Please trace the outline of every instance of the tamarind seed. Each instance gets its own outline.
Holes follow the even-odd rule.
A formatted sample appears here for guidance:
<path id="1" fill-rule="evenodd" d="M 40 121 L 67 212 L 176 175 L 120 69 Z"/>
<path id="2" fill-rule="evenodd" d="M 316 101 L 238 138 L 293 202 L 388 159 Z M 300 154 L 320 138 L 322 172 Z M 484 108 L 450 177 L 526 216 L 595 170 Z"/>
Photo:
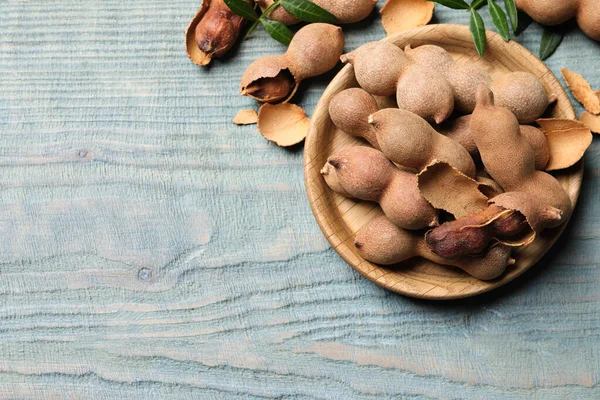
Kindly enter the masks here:
<path id="1" fill-rule="evenodd" d="M 282 70 L 279 74 L 271 78 L 261 78 L 251 83 L 245 90 L 243 94 L 250 96 L 264 102 L 271 103 L 282 101 L 287 98 L 295 87 L 295 82 L 289 70 Z"/>

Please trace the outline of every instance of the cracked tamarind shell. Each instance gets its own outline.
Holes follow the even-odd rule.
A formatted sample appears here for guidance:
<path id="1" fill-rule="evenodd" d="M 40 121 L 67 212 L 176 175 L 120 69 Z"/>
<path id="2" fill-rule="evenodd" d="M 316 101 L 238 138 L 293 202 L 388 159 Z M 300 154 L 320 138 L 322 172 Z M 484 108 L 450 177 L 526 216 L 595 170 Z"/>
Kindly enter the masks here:
<path id="1" fill-rule="evenodd" d="M 230 10 L 223 0 L 202 0 L 201 7 L 190 23 L 186 31 L 186 52 L 191 61 L 197 65 L 202 66 L 206 66 L 211 62 L 213 58 L 220 58 L 232 48 L 236 43 L 243 25 L 244 21 L 243 17 L 237 15 Z M 253 0 L 245 0 L 251 4 Z"/>
<path id="2" fill-rule="evenodd" d="M 593 132 L 597 134 L 600 134 L 600 115 L 595 115 L 587 111 L 584 111 L 580 116 L 580 121 L 588 127 Z"/>
<path id="3" fill-rule="evenodd" d="M 546 166 L 546 171 L 552 171 L 567 168 L 575 164 L 581 159 L 592 142 L 593 138 L 589 127 L 579 121 L 567 119 L 540 119 L 536 121 L 545 135 L 548 148 L 549 160 Z"/>
<path id="4" fill-rule="evenodd" d="M 532 230 L 532 237 L 525 244 L 532 242 L 539 233 L 547 226 L 554 226 L 558 223 L 563 221 L 562 211 L 556 208 L 541 202 L 533 195 L 523 192 L 507 192 L 490 199 L 489 203 L 503 208 L 507 210 L 517 211 L 525 217 L 527 222 Z M 524 245 L 517 243 L 504 242 L 502 243 L 513 245 Z"/>
<path id="5" fill-rule="evenodd" d="M 592 89 L 590 85 L 583 76 L 566 68 L 561 68 L 560 72 L 565 82 L 573 95 L 584 107 L 587 110 L 595 115 L 600 114 L 600 96 Z"/>
<path id="6" fill-rule="evenodd" d="M 341 28 L 333 25 L 321 23 L 313 23 L 305 26 L 296 33 L 290 44 L 286 53 L 282 55 L 272 55 L 259 58 L 248 67 L 242 77 L 240 85 L 240 93 L 266 103 L 288 102 L 296 92 L 301 81 L 307 78 L 323 74 L 335 67 L 343 51 L 344 43 L 344 37 Z"/>
<path id="7" fill-rule="evenodd" d="M 254 98 L 259 101 L 267 103 L 287 102 L 297 91 L 300 81 L 295 78 L 290 70 L 286 59 L 284 55 L 272 55 L 259 58 L 250 65 L 245 72 L 241 80 L 240 94 Z"/>
<path id="8" fill-rule="evenodd" d="M 306 115 L 305 111 L 300 107 L 290 103 L 282 103 L 273 105 L 265 102 L 261 107 L 257 115 L 258 130 L 264 138 L 282 147 L 286 147 L 295 145 L 303 141 L 306 137 L 310 128 L 311 121 Z"/>
<path id="9" fill-rule="evenodd" d="M 485 254 L 480 257 L 463 257 L 451 260 L 439 256 L 428 249 L 422 234 L 412 232 L 399 228 L 384 216 L 378 216 L 360 229 L 357 233 L 355 239 L 355 246 L 362 257 L 371 262 L 382 265 L 392 265 L 417 257 L 422 257 L 438 264 L 459 267 L 469 274 L 481 280 L 488 280 L 495 279 L 503 273 L 508 265 L 514 264 L 515 260 L 510 257 L 511 251 L 510 247 L 499 245 L 493 247 Z"/>
<path id="10" fill-rule="evenodd" d="M 435 3 L 431 1 L 421 0 L 387 0 L 380 12 L 382 20 L 382 25 L 388 36 L 399 32 L 425 25 L 431 21 L 435 7 Z"/>
<path id="11" fill-rule="evenodd" d="M 460 218 L 485 209 L 489 198 L 481 192 L 479 183 L 475 180 L 463 174 L 455 168 L 445 162 L 441 162 L 436 160 L 427 166 L 417 175 L 418 181 L 418 187 L 421 194 L 434 208 L 443 210 L 450 213 L 456 218 Z"/>

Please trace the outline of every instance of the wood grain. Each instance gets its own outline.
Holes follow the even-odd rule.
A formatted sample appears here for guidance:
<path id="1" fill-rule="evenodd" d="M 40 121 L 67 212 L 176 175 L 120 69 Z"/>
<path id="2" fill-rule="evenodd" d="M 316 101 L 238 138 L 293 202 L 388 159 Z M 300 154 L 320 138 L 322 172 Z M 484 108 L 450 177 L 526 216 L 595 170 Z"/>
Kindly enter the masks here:
<path id="1" fill-rule="evenodd" d="M 253 126 L 239 127 L 230 122 L 238 110 L 256 107 L 253 101 L 237 95 L 238 78 L 257 56 L 284 51 L 260 29 L 229 58 L 203 70 L 191 63 L 184 51 L 184 32 L 201 1 L 40 0 L 0 2 L 0 399 L 433 399 L 592 399 L 600 397 L 600 247 L 600 149 L 596 139 L 586 157 L 584 182 L 577 210 L 564 234 L 547 257 L 523 277 L 491 294 L 446 304 L 408 299 L 376 286 L 351 269 L 328 244 L 313 217 L 303 184 L 302 149 L 284 150 L 266 142 Z M 556 75 L 562 65 L 582 74 L 600 89 L 599 46 L 573 28 L 548 64 Z M 347 51 L 385 36 L 377 15 L 365 23 L 345 28 Z M 297 102 L 312 111 L 334 73 L 306 82 Z M 541 28 L 534 24 L 516 39 L 534 52 L 538 50 Z M 438 22 L 468 23 L 468 13 L 435 7 Z M 486 26 L 492 26 L 485 10 Z"/>
<path id="2" fill-rule="evenodd" d="M 516 262 L 500 277 L 492 281 L 481 281 L 456 268 L 444 266 L 414 258 L 395 266 L 380 266 L 369 262 L 361 257 L 354 245 L 355 234 L 372 219 L 383 212 L 377 206 L 344 198 L 329 189 L 320 172 L 328 157 L 344 147 L 359 145 L 361 141 L 336 128 L 330 119 L 328 110 L 331 99 L 338 93 L 345 89 L 358 86 L 352 65 L 347 65 L 334 79 L 325 91 L 314 112 L 311 130 L 306 141 L 305 162 L 305 179 L 309 200 L 316 218 L 324 234 L 335 249 L 351 266 L 368 279 L 394 292 L 414 297 L 439 300 L 463 298 L 481 294 L 502 286 L 516 278 L 535 265 L 558 238 L 566 226 L 566 222 L 559 228 L 543 232 L 531 245 L 512 251 Z M 424 44 L 433 44 L 444 48 L 460 63 L 476 64 L 488 71 L 494 80 L 511 71 L 528 71 L 535 75 L 543 82 L 547 92 L 556 95 L 557 101 L 547 112 L 547 117 L 576 119 L 575 112 L 567 95 L 557 79 L 545 65 L 525 48 L 513 42 L 506 43 L 497 33 L 487 31 L 487 50 L 484 58 L 480 57 L 475 50 L 468 26 L 445 24 L 425 26 L 391 36 L 385 39 L 401 48 L 410 45 L 414 48 Z M 583 162 L 555 175 L 575 205 L 579 195 L 583 173 Z"/>

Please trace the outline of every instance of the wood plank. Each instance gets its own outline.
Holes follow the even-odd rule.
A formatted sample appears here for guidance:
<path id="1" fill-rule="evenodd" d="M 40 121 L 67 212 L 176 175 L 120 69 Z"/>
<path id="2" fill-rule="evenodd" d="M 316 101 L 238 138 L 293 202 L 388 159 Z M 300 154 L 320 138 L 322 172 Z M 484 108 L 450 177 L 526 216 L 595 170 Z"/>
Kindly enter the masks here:
<path id="1" fill-rule="evenodd" d="M 575 399 L 600 398 L 600 278 L 598 240 L 600 233 L 600 148 L 595 140 L 586 158 L 586 172 L 579 205 L 564 236 L 538 268 L 505 289 L 476 299 L 442 304 L 407 299 L 378 288 L 354 272 L 328 245 L 312 216 L 304 191 L 301 149 L 283 150 L 269 144 L 251 127 L 237 127 L 230 122 L 239 109 L 254 107 L 253 101 L 237 96 L 238 79 L 246 66 L 260 54 L 276 54 L 284 49 L 259 30 L 231 58 L 203 70 L 190 63 L 184 51 L 183 32 L 199 4 L 185 1 L 52 1 L 1 1 L 0 7 L 0 398 L 198 399 L 275 398 L 440 398 Z M 556 75 L 563 65 L 586 76 L 594 87 L 600 87 L 600 46 L 573 29 L 548 64 Z M 347 50 L 384 35 L 377 15 L 370 20 L 347 29 Z M 307 83 L 298 100 L 311 111 L 333 73 Z M 536 52 L 542 29 L 533 23 L 517 40 Z M 436 7 L 438 22 L 467 23 L 469 14 Z"/>

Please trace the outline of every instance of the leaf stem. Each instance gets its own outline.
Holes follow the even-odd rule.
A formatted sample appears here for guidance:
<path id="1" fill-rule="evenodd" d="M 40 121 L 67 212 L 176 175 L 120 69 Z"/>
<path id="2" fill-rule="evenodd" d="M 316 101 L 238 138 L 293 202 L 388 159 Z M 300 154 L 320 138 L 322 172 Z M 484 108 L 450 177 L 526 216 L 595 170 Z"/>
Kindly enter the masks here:
<path id="1" fill-rule="evenodd" d="M 273 4 L 266 9 L 265 10 L 253 23 L 248 30 L 244 38 L 245 41 L 249 36 L 256 28 L 264 17 L 265 17 L 271 12 L 278 6 L 280 5 L 281 0 L 275 0 Z"/>
<path id="2" fill-rule="evenodd" d="M 482 7 L 483 3 L 487 0 L 475 0 L 471 5 L 469 11 L 472 9 L 478 9 L 481 5 Z"/>

